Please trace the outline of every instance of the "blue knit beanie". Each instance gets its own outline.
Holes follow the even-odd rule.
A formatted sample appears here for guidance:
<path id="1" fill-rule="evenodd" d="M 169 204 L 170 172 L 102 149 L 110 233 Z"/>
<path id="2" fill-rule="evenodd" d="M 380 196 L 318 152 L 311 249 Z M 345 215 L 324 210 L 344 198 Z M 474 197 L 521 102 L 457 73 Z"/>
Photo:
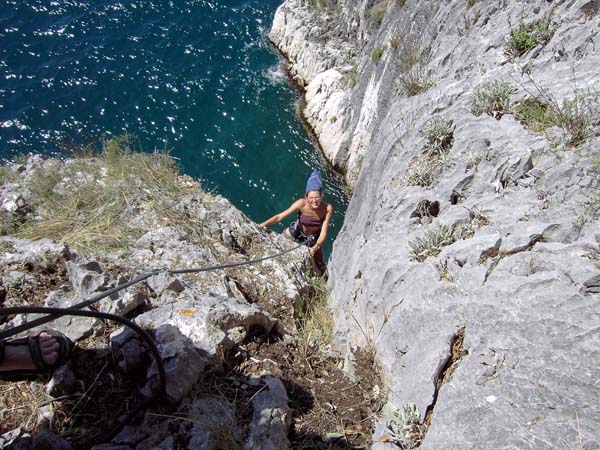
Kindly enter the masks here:
<path id="1" fill-rule="evenodd" d="M 319 171 L 318 170 L 314 170 L 311 174 L 307 181 L 305 190 L 305 194 L 311 191 L 317 191 L 321 192 L 322 190 L 322 183 Z"/>

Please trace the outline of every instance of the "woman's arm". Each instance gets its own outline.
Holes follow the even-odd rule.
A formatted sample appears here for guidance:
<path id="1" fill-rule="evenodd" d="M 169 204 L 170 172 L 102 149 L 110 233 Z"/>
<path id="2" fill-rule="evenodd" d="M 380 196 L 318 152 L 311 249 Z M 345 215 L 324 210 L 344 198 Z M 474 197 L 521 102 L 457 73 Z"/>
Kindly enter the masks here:
<path id="1" fill-rule="evenodd" d="M 298 199 L 287 209 L 273 216 L 260 224 L 258 225 L 263 228 L 264 228 L 270 225 L 276 224 L 294 212 L 299 210 L 304 204 L 304 199 Z"/>
<path id="2" fill-rule="evenodd" d="M 317 251 L 321 248 L 327 237 L 328 227 L 330 223 L 333 212 L 333 207 L 330 203 L 327 206 L 327 211 L 325 219 L 321 228 L 321 231 L 318 238 L 316 242 L 309 250 L 311 257 Z"/>

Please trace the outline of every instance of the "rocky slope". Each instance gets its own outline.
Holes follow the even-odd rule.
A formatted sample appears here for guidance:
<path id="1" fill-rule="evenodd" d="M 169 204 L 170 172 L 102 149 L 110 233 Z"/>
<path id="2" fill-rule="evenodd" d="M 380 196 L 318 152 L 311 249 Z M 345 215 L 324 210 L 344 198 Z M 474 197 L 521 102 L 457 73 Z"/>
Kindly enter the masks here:
<path id="1" fill-rule="evenodd" d="M 584 0 L 539 2 L 473 1 L 429 2 L 382 0 L 286 0 L 276 13 L 270 38 L 290 62 L 290 72 L 306 90 L 304 114 L 331 162 L 344 172 L 355 190 L 329 264 L 332 308 L 336 311 L 335 341 L 349 362 L 358 348 L 373 348 L 384 369 L 388 390 L 388 407 L 374 436 L 373 448 L 479 449 L 514 448 L 525 449 L 600 448 L 600 383 L 596 369 L 600 361 L 600 267 L 599 196 L 600 54 L 596 49 L 600 19 L 598 2 Z"/>
<path id="2" fill-rule="evenodd" d="M 116 418 L 123 417 L 156 390 L 158 373 L 147 348 L 135 332 L 112 322 L 93 318 L 65 316 L 45 326 L 60 330 L 76 342 L 78 349 L 68 364 L 55 372 L 46 392 L 43 384 L 2 382 L 1 431 L 0 448 L 38 449 L 59 448 L 129 449 L 172 448 L 289 448 L 288 434 L 292 418 L 288 395 L 277 370 L 243 347 L 267 339 L 278 341 L 285 353 L 293 352 L 294 311 L 306 298 L 300 293 L 308 286 L 301 266 L 306 249 L 298 249 L 273 259 L 228 269 L 176 275 L 168 270 L 198 268 L 263 258 L 294 246 L 279 236 L 267 234 L 223 198 L 203 191 L 196 181 L 178 175 L 165 155 L 136 155 L 115 147 L 106 151 L 103 159 L 45 160 L 38 156 L 0 167 L 2 235 L 0 239 L 0 306 L 7 307 L 31 305 L 65 308 L 102 293 L 141 274 L 158 271 L 147 280 L 95 303 L 93 310 L 130 318 L 153 335 L 166 370 L 166 397 L 136 421 L 130 422 L 117 437 L 109 433 Z M 4 330 L 37 317 L 33 314 L 3 317 L 0 327 Z M 228 368 L 244 360 L 246 369 L 236 369 L 237 377 Z M 26 433 L 42 425 L 47 428 L 30 438 Z"/>

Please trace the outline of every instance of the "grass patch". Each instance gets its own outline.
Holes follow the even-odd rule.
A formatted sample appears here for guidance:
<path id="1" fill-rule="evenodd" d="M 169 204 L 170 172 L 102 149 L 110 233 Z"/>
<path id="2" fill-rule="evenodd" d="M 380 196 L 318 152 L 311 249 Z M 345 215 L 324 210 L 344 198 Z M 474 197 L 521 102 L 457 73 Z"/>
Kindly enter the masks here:
<path id="1" fill-rule="evenodd" d="M 522 123 L 533 131 L 543 131 L 552 126 L 557 126 L 563 129 L 564 136 L 564 144 L 575 148 L 592 137 L 600 135 L 600 92 L 587 90 L 583 92 L 575 87 L 573 99 L 563 99 L 562 104 L 533 79 L 528 70 L 522 70 L 524 74 L 535 88 L 535 92 L 530 91 L 526 86 L 521 85 L 530 96 L 522 100 L 518 101 L 511 107 L 511 111 Z"/>
<path id="2" fill-rule="evenodd" d="M 454 126 L 452 121 L 439 116 L 435 116 L 424 125 L 422 132 L 426 139 L 423 149 L 423 154 L 411 160 L 408 167 L 406 181 L 408 185 L 412 185 L 425 187 L 430 186 L 434 183 L 435 176 L 445 161 L 452 146 L 454 141 Z"/>
<path id="3" fill-rule="evenodd" d="M 565 100 L 557 112 L 559 124 L 565 131 L 568 145 L 575 147 L 581 144 L 591 137 L 599 134 L 596 128 L 600 121 L 600 115 L 597 104 L 598 98 L 598 94 L 587 97 L 589 98 L 580 97 L 570 100 Z"/>
<path id="4" fill-rule="evenodd" d="M 327 347 L 331 345 L 333 336 L 333 321 L 332 314 L 327 305 L 328 299 L 327 282 L 324 277 L 314 277 L 310 279 L 309 294 L 303 300 L 303 304 L 299 307 L 295 308 L 295 322 L 297 329 L 297 338 L 298 346 L 302 354 L 306 357 L 317 351 L 322 351 Z"/>
<path id="5" fill-rule="evenodd" d="M 0 186 L 4 185 L 4 184 L 16 181 L 18 179 L 18 175 L 16 171 L 12 170 L 5 166 L 0 166 Z"/>
<path id="6" fill-rule="evenodd" d="M 382 57 L 385 50 L 383 47 L 377 47 L 372 53 L 372 61 L 376 64 L 378 64 L 380 61 Z"/>
<path id="7" fill-rule="evenodd" d="M 369 16 L 374 26 L 379 27 L 383 21 L 388 5 L 388 0 L 383 0 L 373 6 L 370 10 Z"/>
<path id="8" fill-rule="evenodd" d="M 499 120 L 505 114 L 510 112 L 510 96 L 516 92 L 516 88 L 513 84 L 503 80 L 493 80 L 482 85 L 476 88 L 473 93 L 471 99 L 471 111 L 475 116 L 479 116 L 485 113 Z"/>
<path id="9" fill-rule="evenodd" d="M 307 3 L 308 8 L 314 10 L 318 12 L 325 10 L 329 10 L 330 11 L 336 8 L 338 4 L 337 0 L 308 0 Z"/>
<path id="10" fill-rule="evenodd" d="M 350 89 L 356 86 L 358 69 L 356 64 L 353 64 L 350 69 L 345 72 L 344 73 L 341 79 L 340 84 L 343 89 Z"/>
<path id="11" fill-rule="evenodd" d="M 553 8 L 542 19 L 526 23 L 521 19 L 516 27 L 511 26 L 510 35 L 505 47 L 505 53 L 512 57 L 516 57 L 520 56 L 539 45 L 544 45 L 549 42 L 557 28 L 557 24 L 553 22 L 551 17 L 553 12 Z"/>
<path id="12" fill-rule="evenodd" d="M 139 153 L 132 150 L 132 140 L 130 136 L 122 136 L 103 143 L 101 154 L 95 158 L 71 160 L 67 162 L 56 161 L 47 163 L 41 168 L 32 173 L 27 182 L 27 186 L 33 194 L 31 205 L 33 219 L 21 226 L 15 233 L 18 237 L 33 239 L 49 238 L 68 244 L 81 253 L 95 252 L 99 250 L 124 247 L 130 240 L 139 237 L 146 230 L 131 224 L 138 212 L 148 206 L 157 212 L 157 220 L 163 220 L 167 223 L 186 225 L 187 219 L 173 208 L 174 202 L 191 189 L 179 183 L 178 168 L 174 160 L 166 153 Z"/>
<path id="13" fill-rule="evenodd" d="M 539 132 L 543 131 L 552 126 L 559 124 L 559 119 L 553 107 L 546 102 L 536 97 L 529 97 L 514 103 L 512 111 L 516 118 L 533 131 Z"/>
<path id="14" fill-rule="evenodd" d="M 434 83 L 428 72 L 429 56 L 429 52 L 421 47 L 418 42 L 411 40 L 396 43 L 400 51 L 400 65 L 399 70 L 400 72 L 399 81 L 402 91 L 408 96 L 415 96 L 432 87 Z"/>

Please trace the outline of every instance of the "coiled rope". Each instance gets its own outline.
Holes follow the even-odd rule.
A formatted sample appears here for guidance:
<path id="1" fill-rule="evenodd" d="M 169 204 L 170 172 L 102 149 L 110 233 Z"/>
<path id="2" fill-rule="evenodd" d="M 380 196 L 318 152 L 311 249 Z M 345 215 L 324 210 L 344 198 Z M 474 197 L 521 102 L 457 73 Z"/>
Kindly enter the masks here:
<path id="1" fill-rule="evenodd" d="M 160 384 L 159 391 L 138 406 L 123 419 L 117 422 L 113 434 L 117 432 L 143 408 L 151 402 L 166 395 L 166 377 L 163 363 L 154 339 L 144 330 L 133 322 L 120 316 L 108 313 L 96 311 L 82 311 L 81 309 L 91 305 L 113 294 L 161 273 L 165 272 L 172 275 L 206 272 L 254 264 L 281 256 L 291 252 L 305 245 L 304 241 L 291 248 L 265 257 L 236 263 L 231 263 L 199 268 L 157 270 L 140 275 L 129 281 L 107 290 L 68 308 L 56 308 L 24 306 L 20 307 L 0 308 L 0 317 L 14 314 L 35 313 L 47 315 L 28 322 L 0 332 L 0 340 L 6 339 L 22 332 L 55 320 L 66 315 L 93 317 L 118 322 L 130 328 L 141 336 L 148 346 L 158 369 Z"/>

